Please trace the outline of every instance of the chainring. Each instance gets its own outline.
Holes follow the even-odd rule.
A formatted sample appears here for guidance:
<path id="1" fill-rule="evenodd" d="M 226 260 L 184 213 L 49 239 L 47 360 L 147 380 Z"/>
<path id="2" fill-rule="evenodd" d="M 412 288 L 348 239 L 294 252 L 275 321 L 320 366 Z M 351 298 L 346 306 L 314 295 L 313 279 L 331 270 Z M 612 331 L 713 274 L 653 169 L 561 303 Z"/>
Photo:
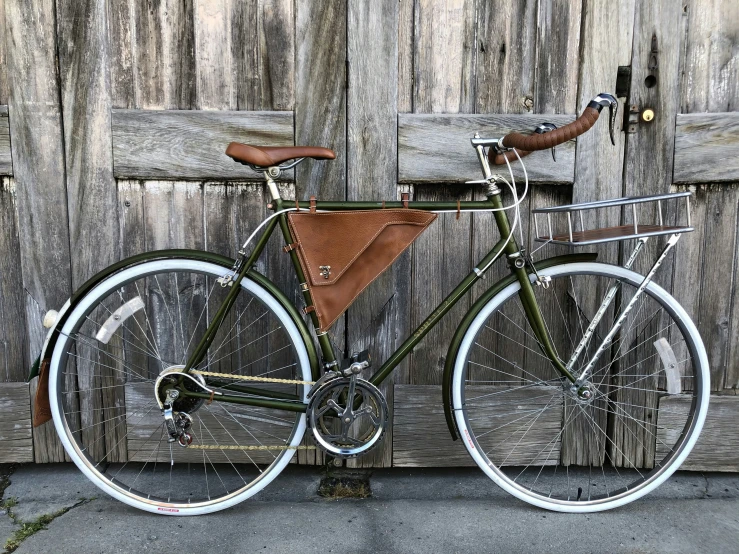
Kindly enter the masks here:
<path id="1" fill-rule="evenodd" d="M 307 409 L 308 425 L 312 431 L 317 445 L 335 458 L 353 458 L 364 454 L 378 444 L 384 436 L 388 418 L 388 408 L 384 395 L 373 385 L 367 381 L 356 377 L 340 377 L 326 382 L 313 393 Z"/>

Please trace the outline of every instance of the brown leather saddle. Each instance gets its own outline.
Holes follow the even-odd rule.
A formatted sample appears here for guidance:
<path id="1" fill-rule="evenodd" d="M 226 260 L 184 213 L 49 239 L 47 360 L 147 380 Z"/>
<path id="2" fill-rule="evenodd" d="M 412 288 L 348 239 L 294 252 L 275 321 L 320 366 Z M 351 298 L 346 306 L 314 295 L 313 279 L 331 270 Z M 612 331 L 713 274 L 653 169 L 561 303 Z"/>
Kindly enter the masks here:
<path id="1" fill-rule="evenodd" d="M 243 164 L 261 167 L 267 167 L 276 166 L 289 160 L 300 158 L 310 158 L 324 160 L 332 160 L 336 158 L 336 154 L 328 148 L 308 146 L 282 147 L 255 146 L 235 142 L 231 142 L 226 149 L 226 154 L 234 160 Z"/>

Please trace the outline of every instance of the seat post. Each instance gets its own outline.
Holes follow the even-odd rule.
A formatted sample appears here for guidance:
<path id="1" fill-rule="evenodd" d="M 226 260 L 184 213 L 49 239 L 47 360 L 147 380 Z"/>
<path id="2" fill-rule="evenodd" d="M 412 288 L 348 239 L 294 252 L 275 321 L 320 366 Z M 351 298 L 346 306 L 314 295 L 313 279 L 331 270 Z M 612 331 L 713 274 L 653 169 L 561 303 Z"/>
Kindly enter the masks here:
<path id="1" fill-rule="evenodd" d="M 272 198 L 272 200 L 277 200 L 281 199 L 280 193 L 276 183 L 274 179 L 279 177 L 281 171 L 279 167 L 273 166 L 267 169 L 264 173 L 268 188 Z"/>

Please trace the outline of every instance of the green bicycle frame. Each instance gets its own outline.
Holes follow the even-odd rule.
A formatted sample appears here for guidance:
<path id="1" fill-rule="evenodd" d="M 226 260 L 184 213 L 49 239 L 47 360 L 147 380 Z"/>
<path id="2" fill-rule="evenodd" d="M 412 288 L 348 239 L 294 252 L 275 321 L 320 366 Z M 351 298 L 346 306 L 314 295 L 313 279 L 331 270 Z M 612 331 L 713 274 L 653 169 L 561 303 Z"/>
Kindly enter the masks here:
<path id="1" fill-rule="evenodd" d="M 523 254 L 514 237 L 498 191 L 483 201 L 451 202 L 407 202 L 407 208 L 430 211 L 443 210 L 492 210 L 501 238 L 473 269 L 368 380 L 375 386 L 380 385 L 412 350 L 441 319 L 472 287 L 485 273 L 495 259 L 504 255 L 509 259 L 510 270 L 521 287 L 519 293 L 527 318 L 543 352 L 550 360 L 563 377 L 574 383 L 576 379 L 566 368 L 555 352 L 529 277 L 529 270 L 524 263 L 512 263 Z M 202 361 L 222 322 L 233 305 L 240 290 L 240 284 L 260 255 L 278 224 L 286 244 L 292 244 L 294 240 L 290 232 L 282 199 L 275 193 L 271 208 L 278 214 L 269 222 L 250 255 L 235 267 L 231 289 L 187 363 L 184 371 L 187 372 Z M 233 384 L 228 386 L 229 390 L 253 395 L 247 396 L 224 394 L 213 397 L 213 401 L 226 402 L 300 412 L 306 410 L 306 405 L 296 396 L 259 390 L 259 396 L 255 395 L 256 390 L 242 385 Z M 316 208 L 325 211 L 369 210 L 382 208 L 383 202 L 329 202 L 317 202 Z M 337 358 L 330 341 L 326 333 L 316 333 L 324 365 L 331 365 Z M 296 253 L 293 249 L 289 253 L 300 284 L 305 282 L 305 276 Z M 199 398 L 210 398 L 210 394 L 181 390 L 184 395 Z M 301 287 L 306 306 L 312 305 L 311 293 L 306 287 Z M 404 208 L 403 202 L 384 202 L 386 208 Z M 315 312 L 311 312 L 310 317 L 314 328 L 318 330 L 319 324 Z M 307 202 L 297 202 L 298 207 L 308 209 L 311 205 Z M 274 185 L 273 181 L 268 178 L 268 184 Z"/>

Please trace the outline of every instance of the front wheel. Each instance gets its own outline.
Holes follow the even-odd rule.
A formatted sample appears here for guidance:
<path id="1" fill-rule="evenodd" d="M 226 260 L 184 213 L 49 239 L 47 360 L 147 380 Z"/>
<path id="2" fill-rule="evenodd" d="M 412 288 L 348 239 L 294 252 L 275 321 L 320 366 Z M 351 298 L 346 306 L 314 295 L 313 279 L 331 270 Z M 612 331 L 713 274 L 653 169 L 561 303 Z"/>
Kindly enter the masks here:
<path id="1" fill-rule="evenodd" d="M 171 406 L 186 432 L 173 441 L 155 395 L 157 379 L 163 375 L 175 375 L 182 369 L 230 289 L 222 287 L 216 280 L 228 271 L 213 263 L 188 259 L 163 259 L 130 266 L 103 280 L 78 302 L 64 325 L 53 352 L 50 369 L 50 397 L 54 424 L 66 451 L 83 473 L 105 492 L 130 505 L 151 512 L 172 515 L 196 515 L 222 510 L 256 494 L 282 471 L 299 448 L 306 426 L 305 413 L 183 397 Z M 253 280 L 243 279 L 237 301 L 221 325 L 204 361 L 194 369 L 222 375 L 196 377 L 211 390 L 233 395 L 278 397 L 304 405 L 311 375 L 308 355 L 295 322 L 277 300 Z M 229 375 L 286 379 L 296 383 L 244 382 Z M 198 393 L 198 383 L 189 384 Z"/>
<path id="2" fill-rule="evenodd" d="M 593 512 L 615 508 L 637 499 L 659 486 L 680 466 L 694 445 L 705 419 L 709 395 L 709 371 L 705 348 L 693 322 L 676 300 L 655 283 L 650 283 L 627 317 L 615 339 L 598 360 L 589 379 L 587 399 L 573 391 L 547 358 L 526 318 L 517 281 L 497 294 L 481 309 L 464 335 L 454 366 L 452 398 L 455 419 L 466 448 L 479 467 L 504 490 L 533 505 L 560 512 Z M 615 286 L 613 299 L 572 370 L 578 376 L 639 286 L 642 276 L 620 267 L 596 263 L 569 263 L 540 271 L 540 275 L 552 277 L 550 288 L 533 287 L 555 350 L 565 364 L 581 341 L 608 291 Z"/>

